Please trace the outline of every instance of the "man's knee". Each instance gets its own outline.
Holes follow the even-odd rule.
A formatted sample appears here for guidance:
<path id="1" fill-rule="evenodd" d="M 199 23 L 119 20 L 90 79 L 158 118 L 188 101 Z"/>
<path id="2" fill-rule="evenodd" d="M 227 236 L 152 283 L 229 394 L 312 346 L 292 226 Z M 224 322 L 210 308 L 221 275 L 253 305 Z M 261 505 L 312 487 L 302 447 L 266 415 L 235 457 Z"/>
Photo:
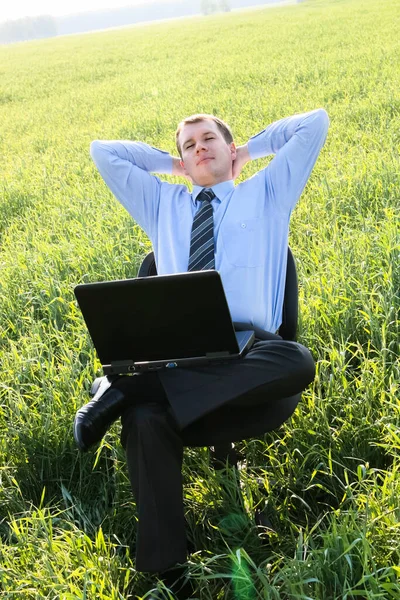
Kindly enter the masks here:
<path id="1" fill-rule="evenodd" d="M 298 342 L 281 340 L 272 340 L 270 341 L 262 341 L 255 344 L 253 348 L 246 357 L 246 359 L 255 360 L 259 366 L 287 377 L 294 378 L 302 382 L 303 389 L 312 382 L 315 376 L 315 365 L 314 360 L 309 350 Z"/>
<path id="2" fill-rule="evenodd" d="M 315 368 L 315 362 L 310 352 L 307 348 L 297 342 L 296 344 L 299 354 L 298 369 L 302 376 L 307 383 L 304 385 L 308 385 L 314 380 L 316 371 Z"/>
<path id="3" fill-rule="evenodd" d="M 303 345 L 297 342 L 285 342 L 291 345 L 290 363 L 290 367 L 288 371 L 288 377 L 296 378 L 301 384 L 302 390 L 306 387 L 314 380 L 315 374 L 315 363 L 310 351 Z"/>

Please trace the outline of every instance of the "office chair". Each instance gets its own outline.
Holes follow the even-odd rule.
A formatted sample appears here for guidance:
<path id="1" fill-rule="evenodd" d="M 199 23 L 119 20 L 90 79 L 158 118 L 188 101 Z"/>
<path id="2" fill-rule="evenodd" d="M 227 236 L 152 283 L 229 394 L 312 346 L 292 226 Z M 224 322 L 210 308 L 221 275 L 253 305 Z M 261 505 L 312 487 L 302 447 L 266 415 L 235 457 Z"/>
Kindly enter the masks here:
<path id="1" fill-rule="evenodd" d="M 283 340 L 292 341 L 296 341 L 297 337 L 298 313 L 298 281 L 296 267 L 293 254 L 288 246 L 287 266 L 282 316 L 282 322 L 278 332 Z M 239 460 L 243 458 L 236 450 L 234 444 L 231 442 L 215 445 L 211 450 L 211 463 L 216 470 L 223 469 L 227 465 L 234 468 L 239 502 L 243 505 L 243 500 L 240 488 L 240 479 L 238 467 Z M 157 272 L 154 254 L 152 251 L 144 259 L 139 269 L 138 277 L 156 276 Z M 256 525 L 268 530 L 274 530 L 264 508 L 256 509 L 254 517 Z M 286 417 L 282 420 L 282 424 L 293 413 L 302 395 L 298 394 L 285 400 L 286 404 Z"/>
<path id="2" fill-rule="evenodd" d="M 288 248 L 287 267 L 282 318 L 282 323 L 279 329 L 278 334 L 285 340 L 292 341 L 296 341 L 297 334 L 298 314 L 298 282 L 295 262 L 290 248 Z M 221 468 L 228 462 L 229 465 L 237 467 L 238 456 L 232 443 L 214 446 L 213 451 L 213 461 L 215 468 Z M 144 259 L 139 269 L 138 277 L 156 276 L 157 272 L 154 254 L 152 251 Z M 293 405 L 293 412 L 300 398 L 300 394 L 290 399 Z"/>

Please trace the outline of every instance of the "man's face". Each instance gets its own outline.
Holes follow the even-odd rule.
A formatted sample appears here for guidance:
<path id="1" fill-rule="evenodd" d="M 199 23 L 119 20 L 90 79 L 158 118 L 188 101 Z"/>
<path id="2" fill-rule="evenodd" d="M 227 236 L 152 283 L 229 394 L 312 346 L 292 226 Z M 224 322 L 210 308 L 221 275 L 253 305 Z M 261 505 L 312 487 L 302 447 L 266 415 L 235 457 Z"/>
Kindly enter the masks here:
<path id="1" fill-rule="evenodd" d="M 210 187 L 218 183 L 232 179 L 232 163 L 236 156 L 236 149 L 234 143 L 228 144 L 225 140 L 217 125 L 214 121 L 208 119 L 195 123 L 185 124 L 179 136 L 179 141 L 181 146 L 182 158 L 181 163 L 186 175 L 191 178 L 194 184 L 204 187 Z"/>

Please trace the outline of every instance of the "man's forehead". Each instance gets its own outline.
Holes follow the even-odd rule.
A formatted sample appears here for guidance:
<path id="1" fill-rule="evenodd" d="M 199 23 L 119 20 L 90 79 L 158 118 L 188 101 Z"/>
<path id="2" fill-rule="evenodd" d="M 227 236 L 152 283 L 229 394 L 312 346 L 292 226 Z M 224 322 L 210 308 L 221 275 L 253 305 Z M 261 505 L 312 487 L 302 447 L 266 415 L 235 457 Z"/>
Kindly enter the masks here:
<path id="1" fill-rule="evenodd" d="M 183 145 L 186 141 L 190 139 L 195 135 L 200 135 L 207 132 L 211 132 L 218 133 L 218 127 L 215 122 L 209 119 L 208 119 L 194 123 L 188 123 L 183 126 L 180 135 L 180 140 Z"/>

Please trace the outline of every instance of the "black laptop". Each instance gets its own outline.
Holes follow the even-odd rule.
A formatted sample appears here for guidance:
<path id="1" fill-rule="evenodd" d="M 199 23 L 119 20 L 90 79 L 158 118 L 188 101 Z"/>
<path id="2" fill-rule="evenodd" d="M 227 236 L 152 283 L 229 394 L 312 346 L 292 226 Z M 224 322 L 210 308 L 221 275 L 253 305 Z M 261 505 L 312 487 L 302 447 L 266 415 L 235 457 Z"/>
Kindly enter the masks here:
<path id="1" fill-rule="evenodd" d="M 242 357 L 254 342 L 254 331 L 235 332 L 220 276 L 216 270 L 84 284 L 75 287 L 75 294 L 104 371 L 104 375 L 202 365 L 217 361 L 223 362 Z"/>

